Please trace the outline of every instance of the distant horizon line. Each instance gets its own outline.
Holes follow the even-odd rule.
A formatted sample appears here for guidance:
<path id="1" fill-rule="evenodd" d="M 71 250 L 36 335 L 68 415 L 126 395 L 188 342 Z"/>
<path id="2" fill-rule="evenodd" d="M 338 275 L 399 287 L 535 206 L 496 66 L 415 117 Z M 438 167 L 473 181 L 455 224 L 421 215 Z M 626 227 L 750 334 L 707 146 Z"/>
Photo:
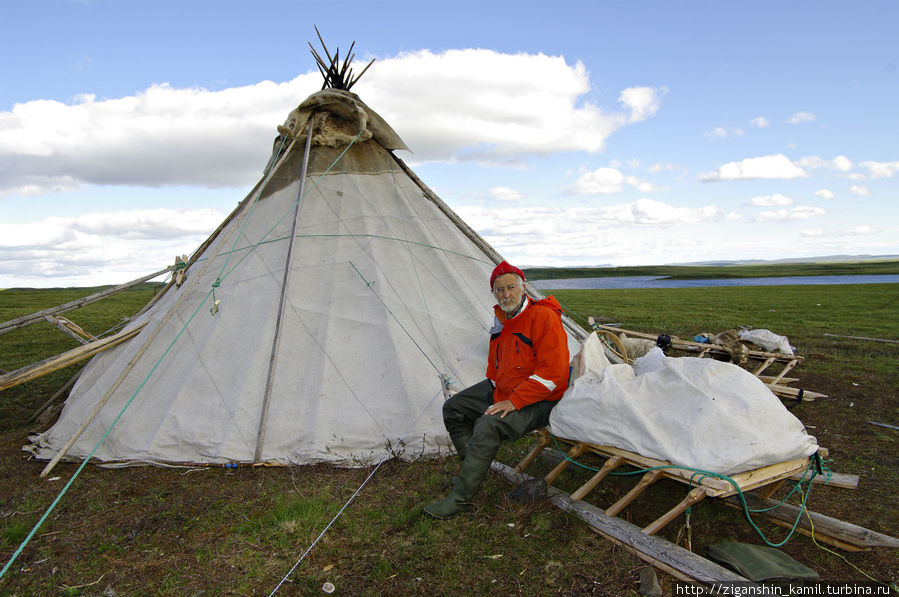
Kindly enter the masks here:
<path id="1" fill-rule="evenodd" d="M 863 254 L 859 255 L 831 255 L 797 258 L 714 260 L 690 262 L 663 263 L 632 265 L 594 264 L 560 265 L 519 265 L 523 269 L 564 269 L 587 268 L 605 268 L 656 267 L 681 266 L 720 266 L 762 264 L 840 263 L 851 262 L 886 261 L 899 260 L 899 255 L 890 254 L 878 255 Z"/>

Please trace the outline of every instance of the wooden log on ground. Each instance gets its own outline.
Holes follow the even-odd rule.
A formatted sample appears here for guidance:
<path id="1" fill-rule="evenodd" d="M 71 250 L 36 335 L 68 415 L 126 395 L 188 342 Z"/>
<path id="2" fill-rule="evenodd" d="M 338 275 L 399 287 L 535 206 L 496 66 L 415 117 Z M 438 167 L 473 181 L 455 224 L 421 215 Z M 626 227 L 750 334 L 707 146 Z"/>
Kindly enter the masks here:
<path id="1" fill-rule="evenodd" d="M 80 346 L 60 354 L 0 376 L 0 391 L 32 380 L 84 360 L 127 340 L 139 333 L 148 322 L 144 322 L 135 327 L 106 338 Z"/>
<path id="2" fill-rule="evenodd" d="M 689 580 L 706 585 L 721 582 L 750 582 L 744 578 L 721 566 L 662 538 L 644 533 L 639 527 L 618 518 L 607 516 L 598 508 L 588 503 L 573 499 L 566 493 L 552 486 L 548 486 L 546 495 L 549 501 L 564 511 L 574 514 L 586 522 L 594 530 L 615 543 L 628 549 L 641 559 L 682 580 Z M 512 468 L 498 462 L 494 461 L 491 468 L 511 482 L 516 484 L 533 479 L 530 475 L 514 472 Z"/>
<path id="3" fill-rule="evenodd" d="M 811 536 L 810 516 L 814 526 L 814 536 L 818 541 L 825 542 L 850 551 L 867 550 L 880 547 L 899 548 L 899 539 L 846 522 L 807 510 L 807 515 L 803 513 L 796 531 Z M 766 511 L 765 515 L 772 518 L 775 523 L 783 526 L 792 527 L 800 511 L 800 507 L 790 504 L 782 504 L 777 509 Z M 746 492 L 744 496 L 749 507 L 753 509 L 770 508 L 778 504 L 778 500 L 761 498 L 751 492 Z M 736 495 L 722 499 L 729 506 L 742 510 L 743 506 Z"/>

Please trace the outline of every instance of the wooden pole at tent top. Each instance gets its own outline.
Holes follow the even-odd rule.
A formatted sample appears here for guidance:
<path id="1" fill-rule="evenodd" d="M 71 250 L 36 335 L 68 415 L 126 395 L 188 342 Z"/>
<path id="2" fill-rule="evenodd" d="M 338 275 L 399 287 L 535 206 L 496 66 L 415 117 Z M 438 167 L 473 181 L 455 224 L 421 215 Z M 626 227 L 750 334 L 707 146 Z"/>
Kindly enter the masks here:
<path id="1" fill-rule="evenodd" d="M 278 359 L 287 289 L 289 284 L 293 253 L 301 203 L 303 195 L 315 118 L 313 116 L 307 123 L 307 132 L 294 216 L 286 255 L 284 271 L 270 359 L 260 418 L 254 462 L 259 463 L 262 458 L 263 449 L 271 396 Z"/>

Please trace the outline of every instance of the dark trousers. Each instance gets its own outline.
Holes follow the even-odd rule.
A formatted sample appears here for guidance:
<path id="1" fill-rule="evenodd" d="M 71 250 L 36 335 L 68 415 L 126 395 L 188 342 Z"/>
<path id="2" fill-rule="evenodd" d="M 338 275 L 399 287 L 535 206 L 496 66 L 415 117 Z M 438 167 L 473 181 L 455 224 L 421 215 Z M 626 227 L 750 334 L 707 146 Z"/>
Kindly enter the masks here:
<path id="1" fill-rule="evenodd" d="M 508 413 L 503 418 L 499 415 L 484 415 L 485 410 L 493 403 L 493 387 L 491 382 L 487 379 L 461 391 L 444 402 L 443 413 L 444 424 L 463 460 L 470 456 L 479 460 L 489 462 L 494 459 L 501 442 L 514 440 L 531 431 L 542 428 L 548 424 L 550 413 L 556 402 L 542 401 Z"/>

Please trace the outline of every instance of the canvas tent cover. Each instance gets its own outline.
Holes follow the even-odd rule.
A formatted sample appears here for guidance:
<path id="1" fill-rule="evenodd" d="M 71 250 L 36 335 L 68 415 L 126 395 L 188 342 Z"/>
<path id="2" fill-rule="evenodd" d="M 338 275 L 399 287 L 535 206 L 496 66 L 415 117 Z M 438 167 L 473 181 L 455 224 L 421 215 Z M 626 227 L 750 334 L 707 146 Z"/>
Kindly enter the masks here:
<path id="1" fill-rule="evenodd" d="M 731 474 L 810 456 L 818 450 L 815 438 L 807 434 L 803 425 L 759 379 L 739 366 L 715 360 L 688 357 L 668 358 L 658 347 L 634 361 L 634 365 L 608 363 L 598 336 L 594 332 L 587 339 L 575 362 L 576 378 L 550 416 L 550 432 L 562 438 L 615 447 L 682 466 L 723 474 Z"/>
<path id="2" fill-rule="evenodd" d="M 414 175 L 410 176 L 386 148 L 406 147 L 387 124 L 351 92 L 329 90 L 313 95 L 286 119 L 264 178 L 201 252 L 192 257 L 185 284 L 170 288 L 153 307 L 129 325 L 150 322 L 136 338 L 94 358 L 83 371 L 57 423 L 26 447 L 43 459 L 54 456 L 108 394 L 110 398 L 67 454 L 102 461 L 215 463 L 232 462 L 368 464 L 387 456 L 416 457 L 450 449 L 440 408 L 446 390 L 459 390 L 484 378 L 493 301 L 488 281 L 498 255 L 473 241 Z M 277 351 L 273 349 L 292 224 L 300 202 Z M 300 196 L 304 142 L 311 123 L 314 132 L 304 188 Z M 281 155 L 291 139 L 294 149 Z M 110 393 L 124 371 L 124 381 Z"/>

